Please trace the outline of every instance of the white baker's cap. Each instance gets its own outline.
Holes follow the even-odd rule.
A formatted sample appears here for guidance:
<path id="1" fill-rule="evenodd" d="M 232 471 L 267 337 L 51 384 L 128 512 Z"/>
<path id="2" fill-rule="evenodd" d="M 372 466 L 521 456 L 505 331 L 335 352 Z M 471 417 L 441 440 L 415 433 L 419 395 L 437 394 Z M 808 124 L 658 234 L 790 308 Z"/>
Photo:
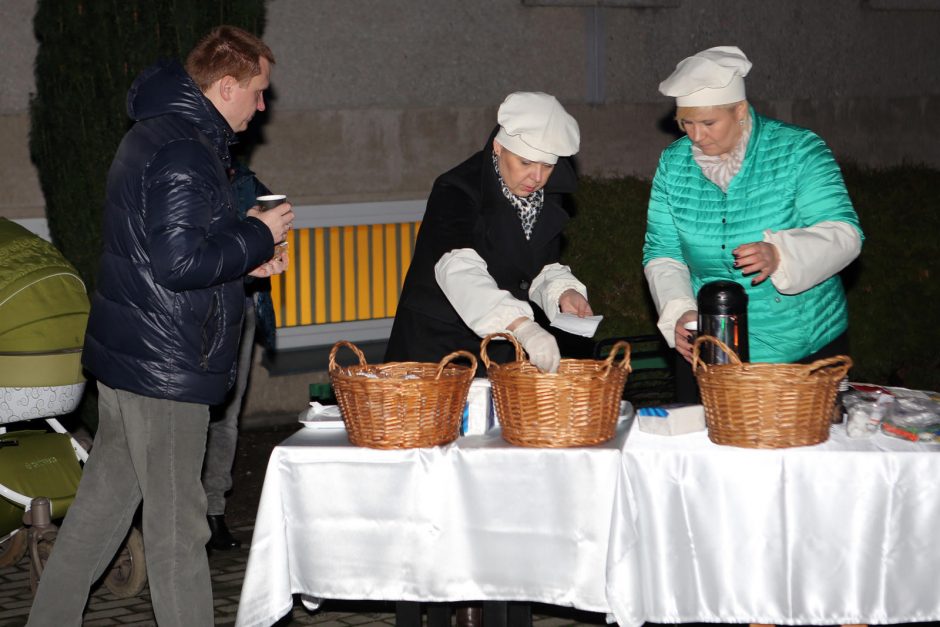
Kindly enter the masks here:
<path id="1" fill-rule="evenodd" d="M 500 128 L 495 138 L 506 149 L 526 159 L 536 162 L 555 164 L 560 156 L 568 156 L 578 153 L 580 134 L 577 122 L 562 106 L 554 96 L 539 92 L 515 92 L 506 97 L 498 111 L 498 121 Z"/>
<path id="2" fill-rule="evenodd" d="M 743 52 L 735 46 L 718 46 L 700 52 L 679 62 L 674 72 L 659 85 L 659 90 L 663 95 L 675 97 L 677 107 L 693 107 L 718 105 L 735 103 L 746 99 L 744 80 L 752 65 Z"/>

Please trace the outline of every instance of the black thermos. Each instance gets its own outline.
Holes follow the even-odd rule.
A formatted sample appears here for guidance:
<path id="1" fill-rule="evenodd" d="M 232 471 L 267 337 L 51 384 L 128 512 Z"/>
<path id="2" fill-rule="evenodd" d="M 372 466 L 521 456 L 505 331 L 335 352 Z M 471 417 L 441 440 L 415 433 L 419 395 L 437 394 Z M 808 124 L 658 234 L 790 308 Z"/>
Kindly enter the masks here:
<path id="1" fill-rule="evenodd" d="M 735 352 L 742 362 L 749 362 L 747 314 L 748 297 L 743 287 L 736 282 L 720 280 L 707 283 L 702 286 L 697 295 L 698 315 L 698 331 L 700 335 L 711 335 L 720 340 Z M 725 353 L 714 344 L 708 343 L 701 346 L 701 359 L 708 364 L 725 364 L 731 362 Z"/>

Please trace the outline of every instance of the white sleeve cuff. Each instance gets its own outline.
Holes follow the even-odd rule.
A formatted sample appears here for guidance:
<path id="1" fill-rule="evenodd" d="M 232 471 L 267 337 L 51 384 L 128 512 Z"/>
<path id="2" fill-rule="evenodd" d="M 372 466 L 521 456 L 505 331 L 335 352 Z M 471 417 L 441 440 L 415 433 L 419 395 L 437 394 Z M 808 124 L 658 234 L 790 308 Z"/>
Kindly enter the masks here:
<path id="1" fill-rule="evenodd" d="M 763 241 L 773 244 L 777 249 L 780 261 L 777 269 L 770 277 L 775 288 L 782 294 L 798 294 L 815 286 L 836 274 L 857 257 L 861 250 L 861 239 L 857 230 L 847 222 L 825 221 L 810 227 L 773 232 L 768 229 L 764 233 Z"/>
<path id="2" fill-rule="evenodd" d="M 680 317 L 688 311 L 697 311 L 697 302 L 693 299 L 681 299 L 669 302 L 660 315 L 657 325 L 667 344 L 671 348 L 675 348 L 675 341 L 676 325 Z"/>
<path id="3" fill-rule="evenodd" d="M 539 274 L 533 280 L 529 290 L 529 298 L 540 305 L 551 323 L 560 311 L 558 302 L 562 293 L 572 288 L 587 299 L 587 287 L 575 277 L 568 266 L 556 263 L 545 265 Z"/>
<path id="4" fill-rule="evenodd" d="M 435 266 L 435 278 L 445 295 L 460 317 L 478 336 L 483 337 L 494 332 L 505 331 L 509 324 L 521 317 L 535 319 L 530 305 L 512 296 L 508 291 L 500 289 L 492 276 L 488 273 L 486 264 L 476 251 L 470 248 L 456 249 L 444 254 Z"/>
<path id="5" fill-rule="evenodd" d="M 691 285 L 690 274 L 687 265 L 670 258 L 657 258 L 651 260 L 645 265 L 644 270 L 653 300 L 659 314 L 657 326 L 669 346 L 675 347 L 675 327 L 679 318 L 687 311 L 697 311 L 697 303 Z"/>

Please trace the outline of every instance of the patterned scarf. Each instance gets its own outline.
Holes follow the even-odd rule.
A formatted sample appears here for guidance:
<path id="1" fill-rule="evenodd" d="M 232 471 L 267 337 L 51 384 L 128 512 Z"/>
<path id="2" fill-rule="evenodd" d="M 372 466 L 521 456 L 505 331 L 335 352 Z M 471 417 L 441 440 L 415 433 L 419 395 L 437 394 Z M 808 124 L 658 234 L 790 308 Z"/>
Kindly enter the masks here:
<path id="1" fill-rule="evenodd" d="M 740 170 L 745 156 L 748 143 L 751 133 L 751 122 L 749 113 L 742 128 L 741 136 L 733 149 L 725 155 L 710 156 L 703 153 L 700 148 L 693 144 L 692 149 L 693 159 L 701 168 L 705 177 L 726 192 L 732 180 Z"/>
<path id="2" fill-rule="evenodd" d="M 515 208 L 520 219 L 523 231 L 527 240 L 529 240 L 543 205 L 544 199 L 544 188 L 540 189 L 529 196 L 524 198 L 514 195 L 505 183 L 501 176 L 499 171 L 497 154 L 493 151 L 492 159 L 497 178 L 503 194 L 513 207 Z"/>

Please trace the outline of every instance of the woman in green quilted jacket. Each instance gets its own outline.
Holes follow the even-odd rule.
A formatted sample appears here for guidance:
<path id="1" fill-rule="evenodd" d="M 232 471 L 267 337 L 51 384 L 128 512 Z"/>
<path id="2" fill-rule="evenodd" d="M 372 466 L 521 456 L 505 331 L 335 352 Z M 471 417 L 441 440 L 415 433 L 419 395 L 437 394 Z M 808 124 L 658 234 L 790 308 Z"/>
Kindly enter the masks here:
<path id="1" fill-rule="evenodd" d="M 691 345 L 683 324 L 697 319 L 696 293 L 703 284 L 715 280 L 733 280 L 747 291 L 750 358 L 756 362 L 805 362 L 848 352 L 846 299 L 838 273 L 859 254 L 863 236 L 839 168 L 826 144 L 814 132 L 758 115 L 745 99 L 744 79 L 752 64 L 740 49 L 729 45 L 706 49 L 680 62 L 671 76 L 660 84 L 660 93 L 676 98 L 676 119 L 685 136 L 664 149 L 653 181 L 643 259 L 645 272 L 659 315 L 658 328 L 683 358 L 677 373 L 680 396 L 691 401 L 697 392 L 687 362 L 691 362 Z"/>

